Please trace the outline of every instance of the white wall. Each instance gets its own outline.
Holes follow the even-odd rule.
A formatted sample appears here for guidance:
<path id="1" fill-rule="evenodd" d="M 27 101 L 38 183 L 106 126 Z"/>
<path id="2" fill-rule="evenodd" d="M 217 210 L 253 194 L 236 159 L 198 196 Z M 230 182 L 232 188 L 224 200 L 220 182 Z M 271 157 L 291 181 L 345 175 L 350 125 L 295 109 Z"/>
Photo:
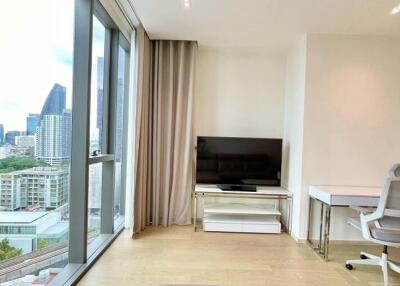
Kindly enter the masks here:
<path id="1" fill-rule="evenodd" d="M 368 36 L 348 36 L 308 35 L 307 40 L 307 55 L 305 83 L 303 159 L 302 196 L 298 202 L 301 206 L 300 222 L 298 230 L 295 235 L 302 239 L 306 239 L 308 208 L 308 188 L 309 184 L 361 185 L 381 186 L 392 164 L 400 161 L 400 83 L 400 39 Z M 362 238 L 358 232 L 345 224 L 345 217 L 352 213 L 345 209 L 335 209 L 333 213 L 331 239 L 336 240 L 358 240 Z"/>
<path id="2" fill-rule="evenodd" d="M 253 137 L 264 137 L 281 138 L 283 134 L 285 64 L 285 56 L 270 56 L 255 50 L 221 50 L 207 49 L 200 46 L 197 64 L 197 85 L 195 95 L 195 135 Z"/>
<path id="3" fill-rule="evenodd" d="M 282 185 L 293 192 L 293 222 L 292 224 L 294 233 L 299 233 L 300 217 L 302 206 L 300 203 L 302 180 L 303 129 L 304 125 L 304 104 L 305 88 L 307 39 L 305 35 L 289 53 L 286 65 L 286 79 L 285 102 L 284 130 L 283 151 Z"/>
<path id="4" fill-rule="evenodd" d="M 199 49 L 195 106 L 195 135 L 266 137 L 284 137 L 283 182 L 294 194 L 294 206 L 293 235 L 300 239 L 306 239 L 308 212 L 308 185 L 313 184 L 365 185 L 381 185 L 391 164 L 400 160 L 400 130 L 398 124 L 400 120 L 400 43 L 399 39 L 367 36 L 343 36 L 309 35 L 303 38 L 289 54 L 286 61 L 282 56 L 272 56 L 251 50 L 217 50 Z M 333 213 L 331 239 L 336 240 L 363 240 L 358 232 L 345 224 L 345 217 L 349 214 L 349 210 L 335 209 Z"/>
<path id="5" fill-rule="evenodd" d="M 197 63 L 197 74 L 195 96 L 195 136 L 225 136 L 282 138 L 283 133 L 285 72 L 285 56 L 281 55 L 272 56 L 256 50 L 224 50 L 207 49 L 200 46 Z M 198 204 L 198 217 L 202 217 L 202 202 Z M 216 199 L 207 199 L 211 201 L 220 201 Z"/>

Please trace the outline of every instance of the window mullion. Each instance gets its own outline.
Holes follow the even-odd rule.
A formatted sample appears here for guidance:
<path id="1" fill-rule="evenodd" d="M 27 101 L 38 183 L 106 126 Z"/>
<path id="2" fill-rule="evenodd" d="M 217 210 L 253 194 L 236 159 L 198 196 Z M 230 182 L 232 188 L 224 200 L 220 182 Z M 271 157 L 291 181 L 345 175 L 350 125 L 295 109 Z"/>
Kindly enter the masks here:
<path id="1" fill-rule="evenodd" d="M 72 119 L 71 165 L 70 180 L 70 198 L 69 211 L 70 219 L 69 242 L 69 263 L 76 263 L 81 264 L 86 262 L 87 258 L 87 219 L 88 197 L 88 174 L 90 115 L 91 56 L 92 50 L 92 22 L 93 4 L 91 0 L 75 0 L 74 48 L 73 77 L 73 96 Z"/>
<path id="2" fill-rule="evenodd" d="M 117 30 L 111 30 L 110 45 L 110 52 L 104 55 L 109 58 L 110 65 L 108 78 L 109 82 L 108 107 L 108 125 L 107 123 L 108 130 L 107 135 L 108 133 L 108 154 L 115 154 L 116 118 L 116 105 L 118 81 L 117 74 L 118 76 L 118 36 L 119 34 Z M 102 206 L 101 215 L 101 234 L 108 234 L 113 233 L 114 229 L 114 172 L 115 174 L 114 166 L 114 162 L 103 163 L 102 182 L 102 193 L 101 202 Z"/>
<path id="3" fill-rule="evenodd" d="M 129 104 L 129 75 L 130 61 L 130 57 L 129 53 L 125 51 L 126 53 L 125 59 L 124 82 L 124 87 L 123 120 L 123 135 L 122 156 L 121 185 L 120 208 L 120 214 L 125 216 L 125 203 L 127 175 L 128 153 L 128 134 Z"/>
<path id="4" fill-rule="evenodd" d="M 105 32 L 104 61 L 103 92 L 102 121 L 103 121 L 102 126 L 103 126 L 100 140 L 101 148 L 103 154 L 110 154 L 109 149 L 108 142 L 109 134 L 109 115 L 108 117 L 110 90 L 110 69 L 111 63 L 110 59 L 111 49 L 111 30 L 107 28 Z"/>

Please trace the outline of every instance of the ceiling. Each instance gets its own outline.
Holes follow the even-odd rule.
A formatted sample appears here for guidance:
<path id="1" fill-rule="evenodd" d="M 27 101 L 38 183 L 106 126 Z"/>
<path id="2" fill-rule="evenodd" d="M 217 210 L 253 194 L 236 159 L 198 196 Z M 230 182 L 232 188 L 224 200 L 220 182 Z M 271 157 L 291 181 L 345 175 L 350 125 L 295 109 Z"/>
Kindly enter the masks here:
<path id="1" fill-rule="evenodd" d="M 390 15 L 391 10 L 398 4 L 400 0 L 191 0 L 191 8 L 185 8 L 183 4 L 184 0 L 131 0 L 142 23 L 151 38 L 158 39 L 197 40 L 201 47 L 234 49 L 235 48 L 259 48 L 270 51 L 285 51 L 305 33 L 356 34 L 391 35 L 400 36 L 400 13 L 396 15 Z"/>

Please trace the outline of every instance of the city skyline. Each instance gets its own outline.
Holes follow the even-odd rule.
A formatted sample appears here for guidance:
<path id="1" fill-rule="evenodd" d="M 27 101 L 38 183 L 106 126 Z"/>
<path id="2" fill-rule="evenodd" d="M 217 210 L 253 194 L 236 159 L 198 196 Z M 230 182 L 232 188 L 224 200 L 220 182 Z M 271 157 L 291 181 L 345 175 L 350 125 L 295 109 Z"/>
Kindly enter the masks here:
<path id="1" fill-rule="evenodd" d="M 0 56 L 0 77 L 4 79 L 0 88 L 0 124 L 4 124 L 4 134 L 8 131 L 25 131 L 26 119 L 29 113 L 40 113 L 45 99 L 54 84 L 58 83 L 66 88 L 66 109 L 72 109 L 72 77 L 73 55 L 73 21 L 74 1 L 35 0 L 37 1 L 23 1 L 25 9 L 21 10 L 21 2 L 10 2 L 7 11 L 0 12 L 0 25 L 6 27 L 13 22 L 13 29 L 4 29 L 2 36 L 2 52 Z M 103 34 L 93 31 L 93 54 L 95 58 L 104 56 L 104 47 Z M 93 67 L 92 96 L 96 97 L 96 67 Z M 20 16 L 17 22 L 10 11 L 17 11 Z M 16 34 L 24 35 L 24 37 L 16 37 Z M 26 49 L 28 43 L 29 49 Z"/>
<path id="2" fill-rule="evenodd" d="M 0 123 L 4 125 L 5 132 L 12 130 L 25 131 L 26 117 L 29 113 L 40 113 L 44 100 L 53 84 L 57 82 L 67 88 L 67 108 L 71 108 L 72 80 L 73 22 L 73 1 L 36 0 L 38 1 L 23 1 L 24 9 L 20 8 L 22 3 L 10 2 L 6 13 L 1 13 L 0 24 L 5 27 L 12 23 L 14 29 L 3 29 L 2 38 L 2 52 L 0 56 L 0 75 L 4 80 L 0 89 Z M 10 11 L 18 11 L 19 16 L 17 22 Z M 25 36 L 16 38 L 16 34 Z"/>

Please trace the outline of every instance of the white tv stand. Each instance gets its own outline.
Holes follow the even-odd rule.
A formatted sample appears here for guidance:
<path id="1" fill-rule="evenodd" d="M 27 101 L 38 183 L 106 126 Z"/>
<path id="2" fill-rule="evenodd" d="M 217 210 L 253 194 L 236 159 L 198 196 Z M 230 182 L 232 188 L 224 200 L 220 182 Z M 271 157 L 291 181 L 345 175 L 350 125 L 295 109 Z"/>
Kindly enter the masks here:
<path id="1" fill-rule="evenodd" d="M 204 205 L 203 210 L 203 231 L 209 231 L 234 232 L 265 233 L 281 233 L 281 201 L 286 200 L 286 227 L 287 232 L 291 233 L 292 209 L 292 193 L 281 187 L 257 187 L 257 192 L 233 191 L 224 191 L 213 185 L 196 185 L 193 194 L 194 222 L 194 232 L 198 226 L 196 221 L 197 215 L 197 202 L 198 198 L 214 197 L 235 198 L 258 199 L 257 203 L 225 202 Z M 276 203 L 272 206 L 264 203 L 260 203 L 260 200 L 272 200 Z"/>

